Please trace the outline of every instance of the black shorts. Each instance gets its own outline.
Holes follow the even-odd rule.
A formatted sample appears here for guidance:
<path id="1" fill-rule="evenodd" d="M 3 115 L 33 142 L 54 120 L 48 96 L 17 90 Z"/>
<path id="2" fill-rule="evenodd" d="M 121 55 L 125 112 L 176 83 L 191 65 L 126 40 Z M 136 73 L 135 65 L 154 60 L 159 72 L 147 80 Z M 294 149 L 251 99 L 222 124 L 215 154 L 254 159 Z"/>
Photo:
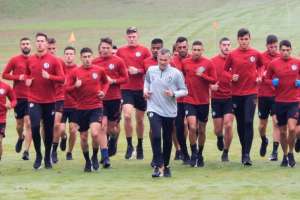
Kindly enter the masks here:
<path id="1" fill-rule="evenodd" d="M 272 116 L 275 114 L 275 98 L 273 97 L 258 97 L 258 115 L 260 119 L 268 119 L 269 115 Z"/>
<path id="2" fill-rule="evenodd" d="M 98 109 L 82 110 L 77 110 L 78 116 L 79 133 L 80 132 L 84 132 L 88 130 L 91 123 L 92 123 L 96 122 L 101 123 L 101 120 L 103 112 L 101 111 L 104 111 L 100 108 L 96 108 Z"/>
<path id="3" fill-rule="evenodd" d="M 73 122 L 71 123 L 78 123 L 78 113 L 76 109 L 74 108 L 64 108 L 62 118 L 61 123 L 66 123 L 68 121 L 69 123 Z"/>
<path id="4" fill-rule="evenodd" d="M 4 139 L 5 137 L 5 135 L 6 123 L 0 123 L 0 134 Z"/>
<path id="5" fill-rule="evenodd" d="M 146 111 L 147 106 L 146 101 L 143 96 L 143 91 L 141 90 L 137 91 L 129 90 L 122 90 L 122 95 L 123 105 L 126 104 L 130 104 L 134 106 L 137 109 L 141 111 Z"/>
<path id="6" fill-rule="evenodd" d="M 58 100 L 60 101 L 56 101 L 55 104 L 55 112 L 58 112 L 63 113 L 64 109 L 64 101 L 62 100 Z"/>
<path id="7" fill-rule="evenodd" d="M 290 119 L 290 118 L 298 120 L 299 114 L 298 109 L 298 102 L 287 103 L 283 102 L 275 102 L 275 112 L 277 120 L 277 121 L 278 126 L 283 126 L 287 125 L 288 119 Z"/>
<path id="8" fill-rule="evenodd" d="M 185 113 L 186 117 L 192 116 L 196 116 L 197 120 L 201 122 L 206 123 L 208 120 L 209 108 L 209 104 L 199 105 L 194 105 L 186 103 L 185 106 Z"/>
<path id="9" fill-rule="evenodd" d="M 227 114 L 233 114 L 233 106 L 232 99 L 230 98 L 226 99 L 212 99 L 211 101 L 212 117 L 213 119 L 218 118 L 222 118 Z"/>
<path id="10" fill-rule="evenodd" d="M 115 100 L 109 100 L 103 101 L 103 115 L 107 117 L 109 121 L 118 121 L 118 123 L 121 119 L 121 100 L 119 99 Z"/>
<path id="11" fill-rule="evenodd" d="M 15 117 L 17 119 L 22 119 L 25 117 L 23 116 L 29 115 L 28 108 L 28 101 L 29 100 L 25 99 L 21 98 L 23 99 L 17 99 L 17 103 L 14 109 Z"/>

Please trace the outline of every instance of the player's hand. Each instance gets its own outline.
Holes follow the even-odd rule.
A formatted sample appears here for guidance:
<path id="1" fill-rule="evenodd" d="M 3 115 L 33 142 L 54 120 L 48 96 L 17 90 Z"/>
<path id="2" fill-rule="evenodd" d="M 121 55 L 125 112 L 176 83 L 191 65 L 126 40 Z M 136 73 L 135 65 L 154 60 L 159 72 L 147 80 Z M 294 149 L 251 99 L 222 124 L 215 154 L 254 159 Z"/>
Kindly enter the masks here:
<path id="1" fill-rule="evenodd" d="M 164 91 L 164 95 L 170 97 L 174 97 L 174 94 L 172 90 L 168 89 Z"/>
<path id="2" fill-rule="evenodd" d="M 150 98 L 152 94 L 152 92 L 148 91 L 144 91 L 144 97 L 146 100 L 150 99 Z"/>
<path id="3" fill-rule="evenodd" d="M 215 83 L 217 84 L 210 85 L 211 90 L 214 91 L 218 91 L 219 87 L 218 83 Z"/>
<path id="4" fill-rule="evenodd" d="M 82 83 L 82 81 L 81 80 L 77 78 L 75 84 L 76 89 L 77 88 L 81 87 Z"/>
<path id="5" fill-rule="evenodd" d="M 32 83 L 33 79 L 26 79 L 25 81 L 25 85 L 29 87 L 33 84 Z"/>
<path id="6" fill-rule="evenodd" d="M 50 75 L 47 71 L 43 70 L 42 71 L 42 77 L 46 79 L 49 79 L 50 77 Z"/>
<path id="7" fill-rule="evenodd" d="M 107 77 L 109 84 L 113 84 L 116 83 L 116 80 L 111 78 L 112 77 L 108 76 Z"/>
<path id="8" fill-rule="evenodd" d="M 106 94 L 102 91 L 101 90 L 98 94 L 98 97 L 101 99 L 103 99 L 105 95 Z"/>
<path id="9" fill-rule="evenodd" d="M 20 82 L 21 81 L 24 81 L 25 79 L 25 75 L 23 74 L 22 73 L 19 77 Z"/>
<path id="10" fill-rule="evenodd" d="M 233 82 L 237 82 L 239 79 L 239 75 L 237 74 L 233 74 L 232 79 Z"/>
<path id="11" fill-rule="evenodd" d="M 131 66 L 129 66 L 128 70 L 129 74 L 133 75 L 138 74 L 139 70 L 135 67 Z"/>
<path id="12" fill-rule="evenodd" d="M 6 102 L 5 106 L 7 109 L 11 109 L 12 107 L 11 108 L 11 103 L 10 102 Z"/>

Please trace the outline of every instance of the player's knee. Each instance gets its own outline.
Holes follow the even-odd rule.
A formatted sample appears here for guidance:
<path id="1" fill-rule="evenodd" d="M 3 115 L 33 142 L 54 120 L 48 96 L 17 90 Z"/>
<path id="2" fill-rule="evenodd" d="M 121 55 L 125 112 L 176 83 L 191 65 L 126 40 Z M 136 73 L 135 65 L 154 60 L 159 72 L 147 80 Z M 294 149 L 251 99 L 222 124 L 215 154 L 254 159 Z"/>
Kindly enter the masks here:
<path id="1" fill-rule="evenodd" d="M 189 131 L 192 133 L 196 133 L 197 131 L 197 126 L 192 124 L 190 124 L 189 127 Z"/>

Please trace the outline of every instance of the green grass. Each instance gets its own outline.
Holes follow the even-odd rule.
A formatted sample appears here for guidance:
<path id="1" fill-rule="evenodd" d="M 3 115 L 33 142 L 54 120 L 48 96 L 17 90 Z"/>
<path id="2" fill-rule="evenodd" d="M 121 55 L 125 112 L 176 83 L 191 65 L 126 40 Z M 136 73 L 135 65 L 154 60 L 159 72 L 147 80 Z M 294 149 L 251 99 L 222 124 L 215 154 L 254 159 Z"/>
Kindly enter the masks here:
<path id="1" fill-rule="evenodd" d="M 21 36 L 28 36 L 33 37 L 37 31 L 44 31 L 58 40 L 59 55 L 67 44 L 68 35 L 73 31 L 77 39 L 75 46 L 79 48 L 89 46 L 96 50 L 99 38 L 107 35 L 112 36 L 116 44 L 121 45 L 125 42 L 123 35 L 126 27 L 133 25 L 138 27 L 141 33 L 141 42 L 148 46 L 153 37 L 163 37 L 166 47 L 171 47 L 177 36 L 182 35 L 186 36 L 191 40 L 200 39 L 204 41 L 207 55 L 212 56 L 217 52 L 216 43 L 220 37 L 225 36 L 232 38 L 234 47 L 237 28 L 247 27 L 252 31 L 253 46 L 264 51 L 264 41 L 267 34 L 272 33 L 278 34 L 281 39 L 287 38 L 292 40 L 294 48 L 294 55 L 298 55 L 299 47 L 300 24 L 298 14 L 300 10 L 300 3 L 296 0 L 283 1 L 279 0 L 251 1 L 237 0 L 187 1 L 169 0 L 156 1 L 152 0 L 139 1 L 135 0 L 88 0 L 47 1 L 43 0 L 0 0 L 0 69 L 6 63 L 10 56 L 18 53 L 18 41 Z M 14 152 L 14 145 L 16 141 L 15 123 L 11 112 L 8 119 L 7 136 L 4 141 L 5 151 L 0 166 L 0 200 L 21 199 L 159 199 L 230 199 L 234 200 L 245 199 L 299 199 L 299 182 L 300 176 L 299 167 L 285 169 L 279 168 L 279 162 L 271 163 L 265 158 L 260 158 L 258 154 L 260 142 L 257 129 L 257 118 L 255 124 L 255 135 L 252 155 L 254 166 L 250 168 L 244 168 L 240 163 L 240 147 L 236 131 L 234 131 L 234 139 L 230 153 L 231 162 L 227 164 L 220 163 L 220 153 L 216 148 L 211 120 L 209 121 L 207 131 L 207 140 L 204 152 L 206 165 L 203 169 L 182 166 L 180 162 L 175 161 L 171 163 L 173 175 L 171 179 L 152 180 L 151 175 L 152 170 L 149 165 L 151 157 L 151 152 L 147 133 L 145 137 L 145 161 L 124 161 L 125 142 L 123 129 L 117 156 L 112 158 L 112 169 L 86 174 L 82 172 L 84 162 L 78 142 L 75 150 L 74 161 L 65 161 L 63 153 L 59 152 L 60 162 L 51 170 L 43 169 L 37 172 L 32 170 L 33 159 L 27 162 L 21 161 L 20 156 Z M 220 28 L 215 32 L 211 26 L 214 21 L 220 22 Z M 148 132 L 148 121 L 144 133 Z M 295 159 L 300 160 L 299 154 Z M 272 130 L 268 129 L 269 136 Z M 34 149 L 31 149 L 31 157 Z"/>

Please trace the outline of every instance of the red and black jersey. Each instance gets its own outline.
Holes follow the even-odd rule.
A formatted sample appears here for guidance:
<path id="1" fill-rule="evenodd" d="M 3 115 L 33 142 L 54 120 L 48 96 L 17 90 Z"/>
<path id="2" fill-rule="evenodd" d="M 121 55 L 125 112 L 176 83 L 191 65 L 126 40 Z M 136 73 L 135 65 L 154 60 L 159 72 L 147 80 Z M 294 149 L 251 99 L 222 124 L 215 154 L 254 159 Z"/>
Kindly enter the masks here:
<path id="1" fill-rule="evenodd" d="M 257 50 L 250 48 L 246 50 L 243 50 L 239 48 L 238 48 L 229 53 L 229 54 L 226 59 L 225 64 L 225 70 L 227 71 L 231 71 L 232 74 L 238 74 L 239 78 L 237 82 L 232 81 L 232 95 L 237 96 L 242 96 L 254 94 L 257 94 L 257 78 L 259 75 L 259 71 L 260 69 L 263 65 L 261 54 Z"/>
<path id="2" fill-rule="evenodd" d="M 77 109 L 80 110 L 87 110 L 99 108 L 102 108 L 103 106 L 102 100 L 98 96 L 100 91 L 107 92 L 109 86 L 107 78 L 104 70 L 96 65 L 92 65 L 88 67 L 84 67 L 82 66 L 77 68 L 73 70 L 72 71 L 68 79 L 67 84 L 66 91 L 70 92 L 74 90 L 76 92 L 77 102 Z M 75 84 L 77 79 L 82 81 L 82 84 L 79 88 L 75 87 Z"/>
<path id="3" fill-rule="evenodd" d="M 105 97 L 104 100 L 111 100 L 122 99 L 121 94 L 120 85 L 126 83 L 128 80 L 128 74 L 127 69 L 123 60 L 120 58 L 116 56 L 111 56 L 107 57 L 99 57 L 93 60 L 93 64 L 94 64 L 100 67 L 105 70 L 106 75 L 115 80 L 116 81 L 114 84 L 110 84 L 109 88 Z"/>
<path id="4" fill-rule="evenodd" d="M 143 90 L 143 89 L 145 70 L 143 63 L 143 61 L 147 58 L 151 56 L 151 54 L 149 50 L 145 47 L 141 45 L 134 46 L 130 46 L 126 45 L 127 46 L 120 47 L 117 52 L 116 55 L 123 59 L 128 69 L 131 65 L 139 70 L 139 73 L 134 75 L 129 74 L 129 78 L 127 82 L 126 83 L 121 85 L 121 89 L 134 90 Z"/>
<path id="5" fill-rule="evenodd" d="M 183 72 L 185 76 L 185 80 L 187 87 L 188 91 L 188 95 L 184 98 L 184 103 L 188 103 L 194 105 L 209 104 L 209 88 L 210 84 L 212 84 L 216 83 L 216 72 L 214 67 L 212 63 L 208 58 L 202 57 L 196 60 L 192 58 L 188 58 L 183 61 L 182 66 Z M 202 75 L 200 76 L 195 73 L 201 71 Z"/>
<path id="6" fill-rule="evenodd" d="M 282 59 L 284 58 L 279 57 L 270 62 L 270 63 L 267 70 L 266 78 L 266 82 L 270 84 L 271 84 L 271 80 L 274 78 L 278 78 L 279 80 L 279 85 L 276 87 L 275 92 L 275 101 L 280 102 L 299 102 L 299 89 L 295 86 L 295 82 L 298 78 L 299 80 L 300 70 L 300 64 L 299 60 L 294 58 L 289 58 L 288 60 Z"/>
<path id="7" fill-rule="evenodd" d="M 64 73 L 61 64 L 57 59 L 57 58 L 50 54 L 48 53 L 41 56 L 37 55 L 33 55 L 28 58 L 28 64 L 26 68 L 26 79 L 32 79 L 32 83 L 28 91 L 28 101 L 36 103 L 53 103 L 56 101 L 56 97 L 55 84 L 59 82 L 64 84 Z M 50 77 L 47 79 L 42 77 L 42 69 L 49 73 Z"/>
<path id="8" fill-rule="evenodd" d="M 147 58 L 143 61 L 143 65 L 146 72 L 150 66 L 154 66 L 158 65 L 158 63 L 157 59 L 156 59 L 152 56 Z"/>
<path id="9" fill-rule="evenodd" d="M 217 80 L 217 82 L 219 87 L 217 91 L 211 91 L 212 98 L 215 99 L 224 99 L 231 98 L 232 94 L 231 87 L 232 74 L 226 71 L 225 71 L 224 67 L 226 59 L 226 57 L 222 57 L 221 55 L 216 55 L 215 57 L 211 58 L 211 60 L 216 70 Z"/>
<path id="10" fill-rule="evenodd" d="M 6 121 L 6 117 L 7 111 L 6 104 L 7 98 L 9 99 L 11 103 L 11 107 L 15 107 L 17 102 L 15 94 L 12 88 L 7 84 L 1 81 L 0 82 L 0 123 L 5 123 Z"/>
<path id="11" fill-rule="evenodd" d="M 22 54 L 20 55 L 14 56 L 14 57 L 10 59 L 5 68 L 2 75 L 3 79 L 9 80 L 13 80 L 13 89 L 15 93 L 17 98 L 23 98 L 27 99 L 28 93 L 28 88 L 25 84 L 25 78 L 24 76 L 24 80 L 20 80 L 20 75 L 25 75 L 27 63 L 28 61 L 28 57 Z"/>
<path id="12" fill-rule="evenodd" d="M 64 98 L 65 96 L 64 103 L 64 108 L 77 108 L 77 95 L 75 90 L 69 91 L 66 90 L 67 85 L 70 80 L 70 76 L 72 72 L 72 71 L 77 69 L 77 65 L 76 64 L 72 65 L 67 65 L 64 63 L 65 74 L 66 80 L 64 86 Z"/>
<path id="13" fill-rule="evenodd" d="M 55 84 L 56 96 L 56 101 L 60 101 L 64 100 L 65 96 L 64 98 L 64 83 L 59 83 L 59 82 Z M 64 74 L 66 73 L 65 69 L 65 65 L 63 59 L 62 59 L 58 57 L 57 58 L 59 63 L 60 61 L 62 68 L 64 72 Z"/>
<path id="14" fill-rule="evenodd" d="M 265 77 L 267 71 L 267 67 L 268 67 L 271 61 L 281 56 L 280 55 L 279 53 L 278 53 L 274 55 L 270 55 L 267 50 L 263 53 L 262 54 L 263 65 L 262 72 L 262 78 L 263 76 L 262 82 L 263 83 L 259 84 L 258 92 L 258 96 L 263 97 L 271 97 L 275 96 L 275 89 L 272 85 L 272 84 L 266 82 L 264 77 Z"/>

